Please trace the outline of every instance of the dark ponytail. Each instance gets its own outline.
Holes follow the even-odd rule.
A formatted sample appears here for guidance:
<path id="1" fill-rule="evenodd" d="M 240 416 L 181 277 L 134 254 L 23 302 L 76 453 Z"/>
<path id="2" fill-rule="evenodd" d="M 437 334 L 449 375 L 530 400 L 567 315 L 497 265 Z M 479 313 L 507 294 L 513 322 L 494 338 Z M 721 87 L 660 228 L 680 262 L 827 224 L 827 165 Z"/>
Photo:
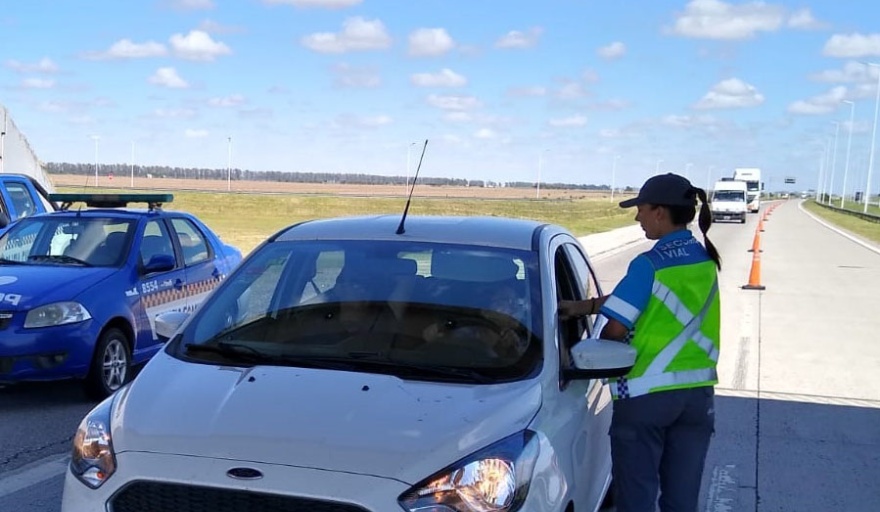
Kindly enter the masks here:
<path id="1" fill-rule="evenodd" d="M 721 270 L 721 258 L 717 249 L 708 238 L 707 233 L 712 223 L 712 217 L 705 190 L 694 186 L 692 189 L 699 198 L 702 204 L 700 211 L 698 224 L 703 236 L 708 254 L 715 263 L 718 269 Z"/>

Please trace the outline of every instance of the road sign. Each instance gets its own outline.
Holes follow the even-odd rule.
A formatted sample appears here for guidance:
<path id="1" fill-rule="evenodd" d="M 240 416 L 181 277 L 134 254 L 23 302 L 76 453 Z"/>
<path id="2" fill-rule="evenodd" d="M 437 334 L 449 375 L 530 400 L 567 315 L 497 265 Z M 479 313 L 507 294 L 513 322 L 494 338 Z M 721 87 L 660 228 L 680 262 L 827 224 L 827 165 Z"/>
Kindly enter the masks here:
<path id="1" fill-rule="evenodd" d="M 784 181 L 785 184 L 792 184 L 796 183 L 796 179 L 793 177 L 786 177 Z"/>

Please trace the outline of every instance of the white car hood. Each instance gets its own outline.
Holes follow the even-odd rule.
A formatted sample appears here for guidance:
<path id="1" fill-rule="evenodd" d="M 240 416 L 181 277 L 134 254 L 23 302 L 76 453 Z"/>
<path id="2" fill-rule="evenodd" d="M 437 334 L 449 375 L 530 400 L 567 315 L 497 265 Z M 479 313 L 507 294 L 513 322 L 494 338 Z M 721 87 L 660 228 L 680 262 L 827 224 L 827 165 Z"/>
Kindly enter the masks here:
<path id="1" fill-rule="evenodd" d="M 540 383 L 535 380 L 497 385 L 475 385 L 406 381 L 393 376 L 287 367 L 260 366 L 248 369 L 187 363 L 172 358 L 163 351 L 154 357 L 117 404 L 112 421 L 114 449 L 119 453 L 130 451 L 177 454 L 269 463 L 380 476 L 412 484 L 487 445 L 526 428 L 542 404 Z"/>

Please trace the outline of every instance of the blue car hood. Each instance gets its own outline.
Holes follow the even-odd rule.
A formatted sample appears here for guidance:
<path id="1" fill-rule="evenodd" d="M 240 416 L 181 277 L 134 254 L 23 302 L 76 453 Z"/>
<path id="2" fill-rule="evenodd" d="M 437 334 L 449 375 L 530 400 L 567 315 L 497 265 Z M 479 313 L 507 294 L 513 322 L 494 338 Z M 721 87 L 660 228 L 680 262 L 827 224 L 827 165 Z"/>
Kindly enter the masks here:
<path id="1" fill-rule="evenodd" d="M 0 309 L 25 311 L 42 305 L 60 301 L 76 299 L 82 292 L 118 271 L 116 268 L 100 267 L 91 268 L 85 267 L 45 265 L 0 265 Z"/>

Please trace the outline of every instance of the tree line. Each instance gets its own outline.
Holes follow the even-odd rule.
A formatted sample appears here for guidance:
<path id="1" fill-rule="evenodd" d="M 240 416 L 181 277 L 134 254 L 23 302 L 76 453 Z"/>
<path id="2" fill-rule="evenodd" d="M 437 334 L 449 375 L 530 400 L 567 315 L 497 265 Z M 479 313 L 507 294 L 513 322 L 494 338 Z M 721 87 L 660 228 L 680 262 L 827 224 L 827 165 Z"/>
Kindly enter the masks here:
<path id="1" fill-rule="evenodd" d="M 97 169 L 101 176 L 112 175 L 122 177 L 130 176 L 132 172 L 137 177 L 218 180 L 251 181 L 301 183 L 377 185 L 403 185 L 406 180 L 413 180 L 403 176 L 387 176 L 358 173 L 303 172 L 287 171 L 253 171 L 234 168 L 229 170 L 225 169 L 135 165 L 133 170 L 131 164 L 100 164 Z M 535 182 L 509 181 L 496 181 L 473 179 L 429 177 L 419 177 L 419 184 L 437 186 L 536 188 Z M 95 164 L 56 162 L 46 163 L 46 171 L 52 174 L 95 175 Z M 608 185 L 552 183 L 542 183 L 540 188 L 567 190 L 610 190 Z"/>

